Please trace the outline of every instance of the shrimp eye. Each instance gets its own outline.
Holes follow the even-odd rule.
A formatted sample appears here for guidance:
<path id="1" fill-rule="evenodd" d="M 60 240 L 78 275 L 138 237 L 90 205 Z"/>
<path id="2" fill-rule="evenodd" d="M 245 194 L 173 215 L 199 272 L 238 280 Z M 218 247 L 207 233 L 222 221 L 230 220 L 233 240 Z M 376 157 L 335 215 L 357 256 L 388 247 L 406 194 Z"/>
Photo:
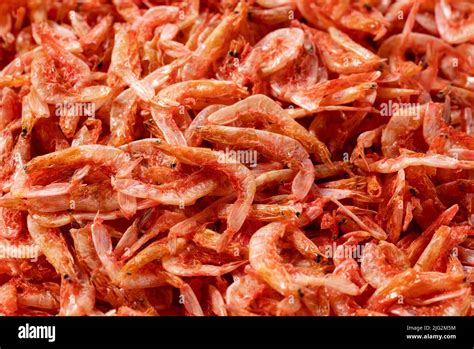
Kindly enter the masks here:
<path id="1" fill-rule="evenodd" d="M 21 133 L 21 134 L 24 138 L 27 134 L 27 129 L 26 128 L 22 128 Z"/>
<path id="2" fill-rule="evenodd" d="M 301 212 L 297 212 L 295 213 L 297 217 L 300 217 L 301 216 Z"/>
<path id="3" fill-rule="evenodd" d="M 417 194 L 417 190 L 415 188 L 411 187 L 409 190 L 409 191 L 412 196 L 416 196 Z"/>
<path id="4" fill-rule="evenodd" d="M 131 272 L 127 272 L 127 275 L 130 276 L 133 274 Z"/>
<path id="5" fill-rule="evenodd" d="M 372 6 L 368 3 L 364 3 L 363 6 L 367 11 L 372 11 Z"/>
<path id="6" fill-rule="evenodd" d="M 64 274 L 63 277 L 64 280 L 68 280 L 69 279 L 69 275 L 68 274 Z"/>
<path id="7" fill-rule="evenodd" d="M 437 93 L 437 97 L 440 98 L 444 98 L 446 94 L 446 93 L 445 91 L 441 91 Z"/>
<path id="8" fill-rule="evenodd" d="M 415 61 L 416 57 L 415 53 L 411 50 L 409 49 L 405 52 L 405 56 L 406 60 L 411 61 Z"/>
<path id="9" fill-rule="evenodd" d="M 298 294 L 301 299 L 304 295 L 304 294 L 301 289 L 298 289 Z"/>
<path id="10" fill-rule="evenodd" d="M 320 255 L 316 255 L 316 262 L 319 263 L 321 262 L 321 256 Z"/>

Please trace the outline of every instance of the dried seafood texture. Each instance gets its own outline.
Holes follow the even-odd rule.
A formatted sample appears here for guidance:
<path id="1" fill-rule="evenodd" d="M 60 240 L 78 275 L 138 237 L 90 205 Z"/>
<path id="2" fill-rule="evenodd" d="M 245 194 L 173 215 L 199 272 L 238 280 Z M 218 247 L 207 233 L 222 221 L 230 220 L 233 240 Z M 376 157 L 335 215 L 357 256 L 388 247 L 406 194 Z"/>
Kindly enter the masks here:
<path id="1" fill-rule="evenodd" d="M 3 1 L 0 5 L 0 309 L 1 315 L 120 316 L 146 315 L 153 316 L 365 316 L 472 315 L 474 256 L 474 5 L 469 0 L 347 0 L 206 0 L 168 1 L 117 0 L 23 1 Z"/>

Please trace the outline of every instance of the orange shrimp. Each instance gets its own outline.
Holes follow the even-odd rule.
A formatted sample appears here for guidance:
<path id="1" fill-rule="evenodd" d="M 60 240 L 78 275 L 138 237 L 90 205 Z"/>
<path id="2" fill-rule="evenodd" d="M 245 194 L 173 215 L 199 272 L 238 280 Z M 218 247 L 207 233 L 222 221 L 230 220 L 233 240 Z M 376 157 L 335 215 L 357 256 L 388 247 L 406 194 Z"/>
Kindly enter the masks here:
<path id="1" fill-rule="evenodd" d="M 299 143 L 288 137 L 260 130 L 237 128 L 225 126 L 215 126 L 214 125 L 198 127 L 197 132 L 205 139 L 235 146 L 253 148 L 265 155 L 273 158 L 277 160 L 287 162 L 291 168 L 300 170 L 294 180 L 292 188 L 294 194 L 297 199 L 302 200 L 308 193 L 314 180 L 314 168 L 305 149 Z"/>
<path id="2" fill-rule="evenodd" d="M 217 153 L 207 149 L 188 147 L 172 147 L 163 143 L 157 142 L 156 147 L 165 153 L 176 157 L 180 161 L 187 164 L 200 166 L 204 166 L 222 171 L 228 176 L 237 194 L 237 199 L 228 217 L 228 226 L 226 231 L 222 237 L 219 249 L 225 247 L 233 236 L 241 227 L 247 215 L 254 197 L 256 188 L 254 177 L 250 173 L 248 169 L 243 165 L 239 163 L 233 162 L 228 163 L 220 161 L 221 156 Z"/>
<path id="3" fill-rule="evenodd" d="M 316 153 L 320 160 L 326 162 L 330 162 L 330 157 L 329 152 L 324 144 L 315 137 L 308 133 L 308 131 L 286 114 L 282 108 L 271 99 L 263 95 L 254 95 L 230 106 L 219 110 L 210 115 L 207 119 L 212 123 L 223 124 L 227 124 L 248 115 L 258 115 L 264 118 L 268 122 L 275 123 L 283 134 L 297 140 L 307 149 Z"/>

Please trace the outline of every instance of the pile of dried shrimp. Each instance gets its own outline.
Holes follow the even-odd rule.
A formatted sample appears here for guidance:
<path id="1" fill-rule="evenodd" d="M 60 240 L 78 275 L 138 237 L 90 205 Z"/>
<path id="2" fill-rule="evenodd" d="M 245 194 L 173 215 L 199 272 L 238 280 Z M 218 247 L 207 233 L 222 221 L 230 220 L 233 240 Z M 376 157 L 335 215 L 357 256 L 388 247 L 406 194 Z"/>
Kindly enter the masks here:
<path id="1" fill-rule="evenodd" d="M 467 0 L 247 0 L 170 1 L 148 0 L 9 0 L 0 2 L 0 185 L 0 313 L 7 315 L 466 315 L 474 313 L 474 298 L 471 285 L 474 268 L 474 130 L 471 107 L 474 103 L 474 4 Z"/>

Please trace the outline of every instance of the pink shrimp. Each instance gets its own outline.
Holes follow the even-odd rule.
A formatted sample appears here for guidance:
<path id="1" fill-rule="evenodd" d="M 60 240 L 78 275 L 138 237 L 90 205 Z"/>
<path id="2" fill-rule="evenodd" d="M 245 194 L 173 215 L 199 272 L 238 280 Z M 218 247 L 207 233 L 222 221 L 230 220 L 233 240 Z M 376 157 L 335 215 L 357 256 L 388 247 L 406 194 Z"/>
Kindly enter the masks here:
<path id="1" fill-rule="evenodd" d="M 309 155 L 300 143 L 288 137 L 260 130 L 238 128 L 223 126 L 211 126 L 203 126 L 197 129 L 199 135 L 205 139 L 235 146 L 253 148 L 265 155 L 284 162 L 288 163 L 290 168 L 299 170 L 294 180 L 292 189 L 297 199 L 302 200 L 308 193 L 314 180 L 314 167 L 309 159 Z"/>
<path id="2" fill-rule="evenodd" d="M 372 287 L 377 289 L 382 287 L 390 281 L 392 277 L 408 269 L 410 265 L 408 258 L 405 254 L 394 245 L 386 242 L 382 242 L 378 245 L 371 242 L 364 246 L 363 254 L 361 264 L 361 269 L 362 275 Z"/>
<path id="3" fill-rule="evenodd" d="M 219 153 L 212 151 L 208 149 L 177 146 L 172 147 L 158 141 L 156 147 L 165 153 L 176 157 L 180 161 L 187 164 L 201 166 L 216 169 L 225 173 L 229 178 L 237 194 L 237 201 L 235 202 L 231 212 L 228 217 L 228 226 L 226 232 L 224 232 L 220 246 L 225 247 L 232 237 L 241 227 L 247 215 L 254 197 L 256 188 L 254 178 L 246 167 L 239 163 L 233 162 L 229 163 L 221 162 Z"/>
<path id="4" fill-rule="evenodd" d="M 45 228 L 36 223 L 31 216 L 28 216 L 27 221 L 29 231 L 33 239 L 40 249 L 45 255 L 47 259 L 54 267 L 61 276 L 62 280 L 61 293 L 61 306 L 60 313 L 66 315 L 85 315 L 92 311 L 95 301 L 95 291 L 89 280 L 82 275 L 78 270 L 76 265 L 64 239 L 57 230 Z"/>
<path id="5" fill-rule="evenodd" d="M 112 181 L 113 188 L 122 193 L 135 197 L 154 200 L 162 204 L 171 205 L 190 205 L 195 204 L 196 200 L 211 193 L 218 185 L 219 181 L 213 178 L 209 173 L 203 172 L 198 172 L 184 179 L 158 186 L 147 184 L 131 179 L 116 179 Z"/>
<path id="6" fill-rule="evenodd" d="M 303 48 L 304 38 L 304 32 L 298 28 L 284 28 L 273 31 L 256 44 L 248 55 L 240 68 L 241 73 L 248 76 L 252 76 L 260 74 L 264 77 L 277 71 L 292 63 L 297 57 Z M 256 66 L 254 63 L 256 61 L 255 56 L 260 57 Z"/>
<path id="7" fill-rule="evenodd" d="M 459 44 L 464 42 L 471 41 L 474 37 L 474 24 L 472 21 L 472 14 L 470 14 L 468 18 L 463 19 L 462 14 L 454 12 L 452 7 L 448 0 L 437 0 L 435 7 L 435 18 L 438 29 L 441 36 L 445 41 L 451 44 Z M 455 18 L 456 23 L 453 23 Z"/>
<path id="8" fill-rule="evenodd" d="M 137 36 L 137 32 L 125 25 L 123 25 L 118 27 L 115 37 L 115 43 L 112 53 L 111 62 L 107 79 L 110 86 L 115 86 L 120 85 L 122 81 L 133 89 L 137 96 L 146 101 L 148 101 L 152 99 L 155 93 L 153 87 L 148 83 L 139 79 L 141 71 L 141 67 L 139 63 L 139 58 Z"/>
<path id="9" fill-rule="evenodd" d="M 419 153 L 409 153 L 411 154 L 401 155 L 395 158 L 385 159 L 370 163 L 368 167 L 369 171 L 381 173 L 390 173 L 397 172 L 403 169 L 414 166 L 422 166 L 449 169 L 474 169 L 474 161 L 458 160 L 454 158 L 442 155 L 427 155 Z M 356 161 L 356 165 L 362 167 L 362 163 Z"/>

